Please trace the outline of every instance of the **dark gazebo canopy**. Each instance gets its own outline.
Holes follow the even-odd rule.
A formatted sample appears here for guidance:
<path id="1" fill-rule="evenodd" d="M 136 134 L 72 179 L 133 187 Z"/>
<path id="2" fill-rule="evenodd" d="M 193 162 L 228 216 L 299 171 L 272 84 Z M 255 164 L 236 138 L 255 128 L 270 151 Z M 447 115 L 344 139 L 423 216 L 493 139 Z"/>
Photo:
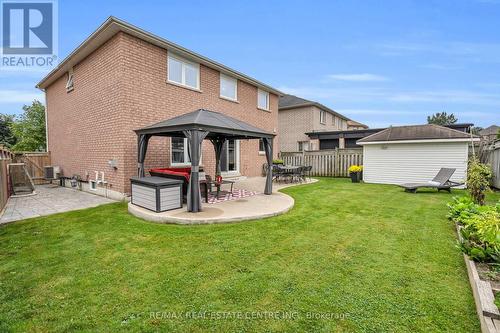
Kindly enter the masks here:
<path id="1" fill-rule="evenodd" d="M 188 140 L 188 150 L 191 160 L 191 174 L 188 191 L 188 211 L 197 212 L 201 210 L 201 196 L 199 186 L 199 164 L 201 152 L 201 145 L 204 139 L 209 139 L 214 146 L 216 161 L 216 174 L 220 174 L 220 159 L 223 147 L 226 140 L 242 139 L 263 139 L 268 166 L 272 166 L 273 146 L 273 142 L 274 134 L 268 132 L 237 119 L 217 112 L 200 109 L 199 110 L 166 120 L 135 131 L 138 136 L 138 175 L 143 178 L 145 174 L 144 168 L 144 164 L 148 143 L 151 136 L 178 137 L 186 137 Z M 268 169 L 266 183 L 264 194 L 272 194 L 272 168 Z"/>

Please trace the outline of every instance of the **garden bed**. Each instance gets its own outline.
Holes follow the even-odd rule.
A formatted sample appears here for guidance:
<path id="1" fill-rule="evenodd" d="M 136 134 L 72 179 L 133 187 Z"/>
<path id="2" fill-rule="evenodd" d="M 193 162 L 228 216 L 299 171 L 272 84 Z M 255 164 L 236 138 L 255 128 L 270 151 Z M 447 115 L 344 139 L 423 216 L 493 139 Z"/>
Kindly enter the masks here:
<path id="1" fill-rule="evenodd" d="M 469 279 L 473 293 L 477 313 L 480 320 L 481 328 L 481 332 L 486 333 L 493 333 L 500 332 L 500 314 L 495 297 L 494 286 L 497 287 L 499 283 L 499 276 L 498 272 L 494 272 L 492 266 L 485 263 L 476 263 L 469 258 L 465 253 L 464 258 L 466 265 Z M 456 223 L 457 233 L 459 240 L 462 241 L 460 230 L 461 226 Z M 499 297 L 499 293 L 496 297 Z"/>

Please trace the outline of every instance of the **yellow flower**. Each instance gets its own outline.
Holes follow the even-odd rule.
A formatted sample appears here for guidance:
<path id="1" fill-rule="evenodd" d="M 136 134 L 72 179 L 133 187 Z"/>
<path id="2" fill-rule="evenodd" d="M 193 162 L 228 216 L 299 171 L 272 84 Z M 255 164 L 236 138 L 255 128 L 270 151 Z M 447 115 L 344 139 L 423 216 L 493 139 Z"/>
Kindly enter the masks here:
<path id="1" fill-rule="evenodd" d="M 363 166 L 359 165 L 351 165 L 348 170 L 350 174 L 351 173 L 357 173 L 362 171 L 363 170 Z"/>

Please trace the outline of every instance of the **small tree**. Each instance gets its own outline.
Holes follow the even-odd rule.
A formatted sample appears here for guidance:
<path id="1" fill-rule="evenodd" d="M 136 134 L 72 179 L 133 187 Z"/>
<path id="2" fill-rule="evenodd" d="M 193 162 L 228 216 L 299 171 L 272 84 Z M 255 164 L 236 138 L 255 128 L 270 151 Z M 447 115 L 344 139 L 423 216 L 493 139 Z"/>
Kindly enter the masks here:
<path id="1" fill-rule="evenodd" d="M 10 148 L 10 147 L 16 143 L 16 138 L 12 132 L 11 129 L 11 124 L 12 126 L 14 116 L 10 115 L 2 114 L 0 114 L 0 145 L 3 145 Z"/>
<path id="2" fill-rule="evenodd" d="M 428 116 L 427 119 L 428 124 L 434 124 L 443 126 L 446 125 L 450 125 L 455 123 L 459 120 L 453 115 L 455 114 L 452 113 L 448 115 L 446 112 L 438 112 L 431 116 Z"/>
<path id="3" fill-rule="evenodd" d="M 492 177 L 492 172 L 490 166 L 486 164 L 480 163 L 476 157 L 473 157 L 470 161 L 468 166 L 467 181 L 467 187 L 474 202 L 480 205 L 484 205 L 485 193 L 489 187 L 490 181 Z"/>
<path id="4" fill-rule="evenodd" d="M 17 118 L 10 126 L 13 133 L 18 141 L 11 149 L 14 151 L 46 151 L 46 135 L 45 112 L 45 108 L 39 100 L 34 100 L 31 106 L 26 105 L 22 106 L 24 111 L 19 120 Z"/>

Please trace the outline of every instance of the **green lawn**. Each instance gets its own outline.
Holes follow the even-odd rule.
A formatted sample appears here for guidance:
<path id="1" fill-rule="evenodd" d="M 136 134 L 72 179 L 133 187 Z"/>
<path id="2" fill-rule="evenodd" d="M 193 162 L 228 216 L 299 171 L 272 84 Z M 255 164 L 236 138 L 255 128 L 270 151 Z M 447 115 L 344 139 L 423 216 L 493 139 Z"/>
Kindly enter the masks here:
<path id="1" fill-rule="evenodd" d="M 79 211 L 38 218 L 0 227 L 0 331 L 192 331 L 196 332 L 263 331 L 291 331 L 330 332 L 334 331 L 399 332 L 438 331 L 479 332 L 479 325 L 462 256 L 456 247 L 453 224 L 446 220 L 446 203 L 452 198 L 449 194 L 432 192 L 409 194 L 394 186 L 352 184 L 344 179 L 323 179 L 315 184 L 288 188 L 283 191 L 297 200 L 293 211 L 279 217 L 237 224 L 196 226 L 159 225 L 145 222 L 128 214 L 125 204 L 120 203 Z M 490 200 L 500 198 L 490 194 Z"/>

